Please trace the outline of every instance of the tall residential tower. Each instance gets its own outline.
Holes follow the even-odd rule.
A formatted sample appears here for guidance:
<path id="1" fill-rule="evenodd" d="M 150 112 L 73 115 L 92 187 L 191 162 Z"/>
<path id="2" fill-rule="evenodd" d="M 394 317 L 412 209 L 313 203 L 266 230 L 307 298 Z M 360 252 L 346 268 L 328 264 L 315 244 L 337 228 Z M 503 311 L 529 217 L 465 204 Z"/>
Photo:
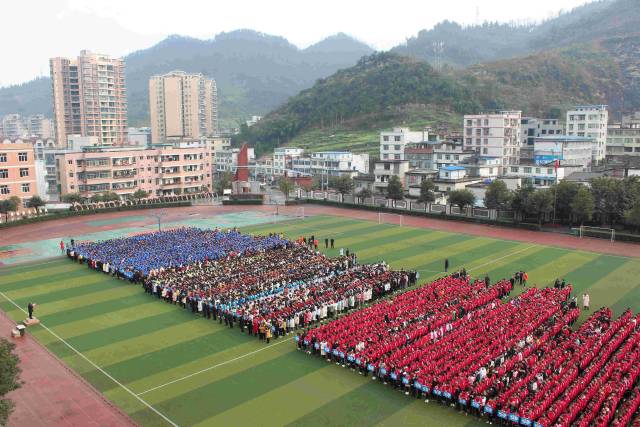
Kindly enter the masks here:
<path id="1" fill-rule="evenodd" d="M 213 136 L 218 133 L 217 89 L 215 80 L 206 77 L 201 74 L 190 74 L 180 71 L 174 71 L 164 75 L 152 76 L 149 81 L 150 116 L 152 132 L 152 143 L 162 143 L 171 138 L 189 138 L 196 139 Z"/>
<path id="2" fill-rule="evenodd" d="M 103 54 L 97 54 L 82 50 L 79 57 L 75 59 L 57 57 L 50 59 L 50 67 L 53 89 L 54 110 L 57 141 L 59 146 L 65 147 L 68 135 L 96 136 L 101 145 L 119 145 L 127 142 L 127 106 L 124 71 L 124 61 L 120 58 L 115 59 Z"/>

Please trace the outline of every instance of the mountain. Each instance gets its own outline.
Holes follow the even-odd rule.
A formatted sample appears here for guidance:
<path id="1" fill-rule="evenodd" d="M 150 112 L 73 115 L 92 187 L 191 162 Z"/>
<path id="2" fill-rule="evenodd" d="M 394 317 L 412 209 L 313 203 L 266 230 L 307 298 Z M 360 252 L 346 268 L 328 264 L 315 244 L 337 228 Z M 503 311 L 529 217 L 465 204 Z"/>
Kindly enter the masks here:
<path id="1" fill-rule="evenodd" d="M 314 86 L 289 99 L 286 104 L 272 112 L 256 125 L 250 128 L 242 127 L 242 132 L 239 139 L 254 143 L 258 154 L 269 152 L 276 146 L 288 141 L 302 132 L 316 128 L 336 128 L 357 120 L 359 126 L 368 121 L 375 126 L 380 115 L 411 105 L 437 105 L 437 108 L 455 113 L 469 112 L 480 108 L 472 93 L 455 79 L 437 72 L 425 62 L 391 53 L 377 53 L 360 59 L 355 66 L 337 72 L 328 78 L 318 80 Z"/>
<path id="2" fill-rule="evenodd" d="M 461 115 L 484 110 L 507 109 L 519 109 L 527 114 L 561 117 L 569 106 L 579 103 L 609 103 L 613 111 L 622 109 L 621 100 L 625 100 L 625 107 L 640 108 L 638 93 L 638 82 L 631 84 L 630 69 L 637 74 L 640 38 L 630 37 L 546 51 L 523 57 L 480 64 L 462 70 L 446 66 L 439 72 L 424 61 L 390 52 L 373 54 L 360 60 L 356 66 L 341 70 L 328 78 L 319 80 L 314 86 L 289 99 L 287 103 L 266 116 L 256 125 L 250 128 L 243 127 L 239 139 L 253 143 L 258 154 L 270 152 L 275 146 L 290 143 L 297 144 L 308 139 L 303 136 L 308 133 L 316 136 L 316 145 L 320 147 L 353 148 L 349 142 L 342 139 L 342 147 L 335 146 L 329 139 L 350 129 L 358 131 L 353 136 L 354 145 L 365 151 L 372 148 L 357 134 L 377 129 L 388 124 L 441 125 L 453 125 L 459 127 Z M 625 57 L 629 58 L 628 71 L 618 62 Z"/>
<path id="3" fill-rule="evenodd" d="M 555 48 L 592 42 L 612 37 L 625 36 L 637 32 L 640 21 L 640 9 L 636 0 L 602 0 L 591 2 L 539 24 L 498 23 L 486 22 L 480 25 L 462 26 L 454 22 L 445 21 L 428 30 L 424 30 L 392 50 L 397 53 L 422 59 L 432 63 L 439 62 L 458 67 L 528 55 L 551 47 Z"/>
<path id="4" fill-rule="evenodd" d="M 312 85 L 316 79 L 327 76 L 339 69 L 353 65 L 359 58 L 372 52 L 370 47 L 344 34 L 336 34 L 305 49 L 299 49 L 283 38 L 264 34 L 249 30 L 239 30 L 227 33 L 221 33 L 211 40 L 202 40 L 174 35 L 147 49 L 137 51 L 125 57 L 129 122 L 133 126 L 148 124 L 148 79 L 152 75 L 179 69 L 188 72 L 200 72 L 216 79 L 220 100 L 220 113 L 223 126 L 237 126 L 237 122 L 253 114 L 263 114 L 274 108 L 291 96 Z M 0 115 L 17 111 L 27 114 L 38 113 L 51 114 L 51 86 L 49 78 L 40 78 L 24 84 L 0 89 Z"/>

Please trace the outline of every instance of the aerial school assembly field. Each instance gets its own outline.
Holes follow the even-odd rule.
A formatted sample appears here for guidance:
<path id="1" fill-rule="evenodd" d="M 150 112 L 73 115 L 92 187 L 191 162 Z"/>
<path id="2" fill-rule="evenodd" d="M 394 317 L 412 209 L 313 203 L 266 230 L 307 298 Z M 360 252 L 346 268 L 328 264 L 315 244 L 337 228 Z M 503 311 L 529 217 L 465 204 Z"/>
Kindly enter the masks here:
<path id="1" fill-rule="evenodd" d="M 640 259 L 561 248 L 331 216 L 315 216 L 307 219 L 242 227 L 239 232 L 186 230 L 94 245 L 78 244 L 72 255 L 85 254 L 83 264 L 65 257 L 0 269 L 0 308 L 17 321 L 25 316 L 18 308 L 37 301 L 37 315 L 45 327 L 36 327 L 29 332 L 141 425 L 286 425 L 471 425 L 484 423 L 488 417 L 506 417 L 523 424 L 584 423 L 637 421 L 639 336 L 635 316 L 640 307 Z M 129 257 L 147 277 L 145 285 L 130 283 L 129 279 L 143 279 L 124 265 Z M 528 274 L 527 286 L 508 281 L 519 270 Z M 298 238 L 318 240 L 318 254 Z M 589 293 L 591 310 L 582 310 L 582 294 Z M 565 280 L 565 288 L 554 287 L 555 279 Z M 334 248 L 325 248 L 325 239 L 334 239 Z M 449 273 L 443 272 L 445 259 L 449 260 Z M 577 296 L 578 308 L 568 296 Z M 208 246 L 193 242 L 214 242 Z"/>

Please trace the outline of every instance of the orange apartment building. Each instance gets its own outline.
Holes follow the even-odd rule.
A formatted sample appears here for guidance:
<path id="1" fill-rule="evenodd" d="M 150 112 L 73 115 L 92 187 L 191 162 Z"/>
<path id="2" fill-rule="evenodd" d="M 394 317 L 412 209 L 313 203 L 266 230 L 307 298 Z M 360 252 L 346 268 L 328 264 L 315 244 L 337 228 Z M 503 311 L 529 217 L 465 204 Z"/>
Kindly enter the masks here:
<path id="1" fill-rule="evenodd" d="M 34 153 L 33 145 L 28 143 L 17 143 L 8 142 L 4 143 L 0 143 L 0 200 L 5 200 L 11 197 L 16 196 L 20 198 L 24 204 L 31 197 L 38 194 Z"/>
<path id="2" fill-rule="evenodd" d="M 110 191 L 125 197 L 140 189 L 154 196 L 186 194 L 210 191 L 212 187 L 212 155 L 210 143 L 198 142 L 191 143 L 183 142 L 170 144 L 156 145 L 150 148 L 140 147 L 86 147 L 80 152 L 63 153 L 55 156 L 62 195 L 69 193 L 80 193 L 84 198 Z"/>

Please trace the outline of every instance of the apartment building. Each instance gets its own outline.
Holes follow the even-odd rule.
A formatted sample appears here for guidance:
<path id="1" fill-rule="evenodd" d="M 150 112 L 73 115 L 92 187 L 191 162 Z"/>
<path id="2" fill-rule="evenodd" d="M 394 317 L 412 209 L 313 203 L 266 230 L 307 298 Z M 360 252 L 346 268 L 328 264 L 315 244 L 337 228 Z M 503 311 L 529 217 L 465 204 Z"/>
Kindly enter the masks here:
<path id="1" fill-rule="evenodd" d="M 50 59 L 50 69 L 53 91 L 53 107 L 55 119 L 55 131 L 59 146 L 64 147 L 68 135 L 97 136 L 101 145 L 109 146 L 126 144 L 127 138 L 127 104 L 125 84 L 124 61 L 120 58 L 112 58 L 107 55 L 94 53 L 83 50 L 76 59 L 58 57 Z"/>
<path id="2" fill-rule="evenodd" d="M 344 151 L 324 151 L 310 154 L 310 162 L 311 174 L 316 175 L 339 176 L 347 174 L 352 176 L 358 173 L 368 173 L 369 169 L 369 154 L 356 154 Z"/>
<path id="3" fill-rule="evenodd" d="M 2 135 L 6 138 L 14 139 L 19 138 L 23 138 L 29 136 L 29 130 L 27 126 L 26 120 L 19 114 L 6 114 L 2 119 Z"/>
<path id="4" fill-rule="evenodd" d="M 429 137 L 428 129 L 419 132 L 417 131 L 412 131 L 408 128 L 402 128 L 398 127 L 393 129 L 392 131 L 386 131 L 380 132 L 380 160 L 405 160 L 405 148 L 407 144 L 428 141 Z"/>
<path id="5" fill-rule="evenodd" d="M 60 176 L 61 194 L 77 192 L 86 197 L 108 191 L 112 191 L 124 197 L 133 193 L 140 188 L 155 196 L 197 193 L 205 189 L 210 190 L 212 184 L 211 167 L 212 169 L 211 148 L 207 142 L 198 145 L 177 143 L 156 145 L 150 148 L 142 147 L 85 147 L 79 152 L 69 152 L 56 155 Z"/>
<path id="6" fill-rule="evenodd" d="M 373 187 L 375 192 L 380 193 L 385 193 L 391 176 L 397 176 L 404 185 L 406 179 L 405 175 L 409 170 L 409 161 L 405 160 L 382 160 L 375 162 L 374 171 L 374 180 Z"/>
<path id="7" fill-rule="evenodd" d="M 212 137 L 218 133 L 217 85 L 214 79 L 205 77 L 201 74 L 189 74 L 182 71 L 174 71 L 164 75 L 152 76 L 149 81 L 149 99 L 150 117 L 153 143 L 162 143 L 171 138 L 187 138 L 198 139 L 204 137 Z"/>
<path id="8" fill-rule="evenodd" d="M 599 163 L 605 160 L 607 139 L 608 113 L 608 105 L 586 105 L 584 106 L 577 106 L 567 112 L 566 129 L 566 135 L 591 138 L 593 140 L 592 149 L 592 162 Z"/>
<path id="9" fill-rule="evenodd" d="M 293 169 L 293 160 L 302 157 L 304 154 L 304 149 L 300 148 L 290 147 L 278 147 L 274 149 L 273 160 L 273 174 L 279 176 L 285 175 L 285 170 L 289 169 L 289 170 Z"/>
<path id="10" fill-rule="evenodd" d="M 5 200 L 10 198 L 16 196 L 22 200 L 23 204 L 30 198 L 38 193 L 36 174 L 35 159 L 33 145 L 30 143 L 3 141 L 0 145 L 0 200 Z"/>
<path id="11" fill-rule="evenodd" d="M 550 136 L 563 135 L 565 131 L 565 127 L 564 122 L 558 119 L 544 119 L 532 117 L 523 117 L 521 120 L 521 126 L 522 144 L 520 150 L 520 158 L 524 160 L 528 160 L 533 158 L 533 147 L 535 138 L 546 136 Z"/>
<path id="12" fill-rule="evenodd" d="M 608 160 L 616 160 L 624 156 L 629 156 L 640 157 L 640 111 L 635 113 L 623 115 L 622 122 L 608 126 L 607 133 L 606 156 Z"/>
<path id="13" fill-rule="evenodd" d="M 510 164 L 518 164 L 520 155 L 521 139 L 521 111 L 503 111 L 494 113 L 473 115 L 464 115 L 464 150 L 474 150 L 478 156 L 483 156 L 499 158 L 503 168 Z"/>

